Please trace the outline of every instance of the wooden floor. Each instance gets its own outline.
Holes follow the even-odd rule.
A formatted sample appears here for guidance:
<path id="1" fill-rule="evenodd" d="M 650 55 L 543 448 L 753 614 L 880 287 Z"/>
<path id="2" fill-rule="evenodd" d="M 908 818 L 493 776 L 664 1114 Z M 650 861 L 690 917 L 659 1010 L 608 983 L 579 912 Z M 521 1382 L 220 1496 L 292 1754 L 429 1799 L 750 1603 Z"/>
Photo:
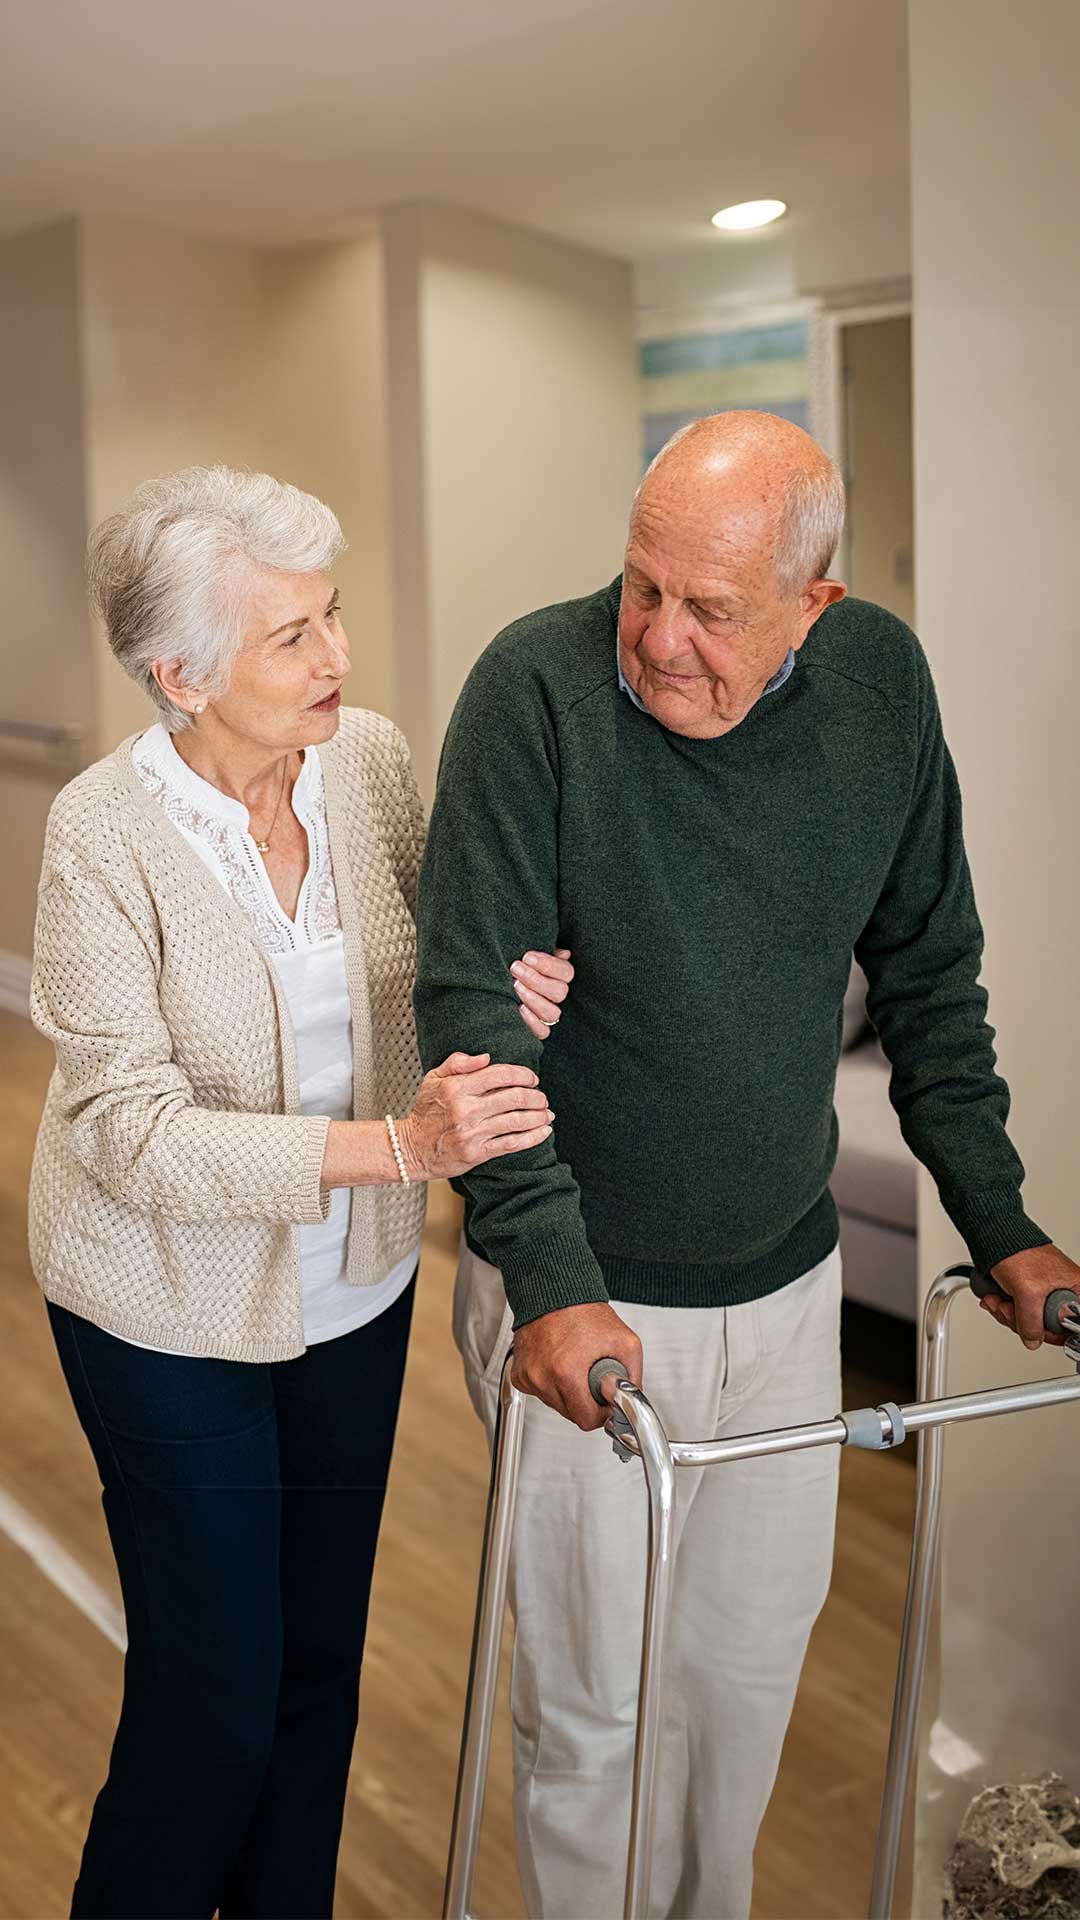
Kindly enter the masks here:
<path id="1" fill-rule="evenodd" d="M 34 1134 L 51 1062 L 49 1049 L 26 1021 L 0 1011 L 0 1041 L 5 1099 L 0 1122 L 0 1516 L 0 1615 L 5 1697 L 0 1723 L 0 1796 L 6 1832 L 0 1855 L 0 1915 L 9 1920 L 54 1920 L 65 1914 L 92 1799 L 103 1777 L 119 1699 L 122 1656 L 9 1533 L 27 1515 L 120 1605 L 93 1465 L 65 1391 L 25 1248 L 25 1194 Z M 377 1572 L 337 1892 L 337 1920 L 430 1920 L 439 1910 L 470 1637 L 487 1466 L 482 1438 L 465 1395 L 448 1329 L 457 1222 L 453 1196 L 443 1187 L 433 1197 L 398 1443 Z M 913 1476 L 906 1457 L 852 1454 L 843 1458 L 840 1533 L 833 1590 L 814 1635 L 778 1784 L 758 1847 L 754 1920 L 855 1920 L 865 1909 L 913 1505 Z M 524 1912 L 514 1870 L 509 1800 L 509 1747 L 504 1700 L 498 1719 L 475 1905 L 483 1920 L 515 1920 Z M 846 1402 L 878 1397 L 861 1382 L 849 1384 Z"/>

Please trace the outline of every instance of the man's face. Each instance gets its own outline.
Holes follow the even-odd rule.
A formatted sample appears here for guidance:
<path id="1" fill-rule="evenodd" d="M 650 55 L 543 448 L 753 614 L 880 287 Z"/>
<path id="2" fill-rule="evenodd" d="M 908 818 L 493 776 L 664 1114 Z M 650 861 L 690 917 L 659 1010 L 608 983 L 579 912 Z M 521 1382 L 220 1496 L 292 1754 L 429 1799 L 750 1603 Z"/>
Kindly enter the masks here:
<path id="1" fill-rule="evenodd" d="M 626 554 L 619 622 L 619 653 L 625 679 L 653 716 L 672 731 L 694 738 L 718 737 L 738 726 L 793 648 L 799 648 L 824 606 L 843 592 L 834 583 L 816 582 L 805 593 L 793 597 L 780 594 L 771 565 L 774 513 L 762 505 L 733 502 L 731 511 L 717 515 L 714 497 L 701 512 L 672 507 L 645 494 L 634 512 Z"/>

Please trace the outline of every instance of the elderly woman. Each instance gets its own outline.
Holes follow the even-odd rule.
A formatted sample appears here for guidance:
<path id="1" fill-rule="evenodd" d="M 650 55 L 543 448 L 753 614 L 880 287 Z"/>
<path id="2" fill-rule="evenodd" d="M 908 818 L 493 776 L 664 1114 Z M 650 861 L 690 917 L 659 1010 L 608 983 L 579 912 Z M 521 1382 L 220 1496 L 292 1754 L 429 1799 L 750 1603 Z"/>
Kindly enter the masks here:
<path id="1" fill-rule="evenodd" d="M 531 1071 L 456 1052 L 421 1081 L 412 1021 L 414 903 L 424 824 L 404 738 L 386 718 L 340 705 L 350 657 L 331 571 L 343 537 L 326 505 L 265 475 L 195 469 L 143 486 L 90 540 L 91 587 L 117 660 L 158 707 L 160 719 L 68 783 L 50 811 L 40 888 L 32 986 L 32 1018 L 57 1051 L 31 1172 L 30 1246 L 68 1386 L 96 1461 L 129 1624 L 124 1696 L 107 1779 L 95 1806 L 71 1910 L 90 1917 L 330 1915 L 370 1584 L 404 1365 L 427 1182 L 539 1143 L 553 1119 Z M 512 970 L 524 1020 L 545 1038 L 572 973 L 565 956 L 529 955 Z"/>

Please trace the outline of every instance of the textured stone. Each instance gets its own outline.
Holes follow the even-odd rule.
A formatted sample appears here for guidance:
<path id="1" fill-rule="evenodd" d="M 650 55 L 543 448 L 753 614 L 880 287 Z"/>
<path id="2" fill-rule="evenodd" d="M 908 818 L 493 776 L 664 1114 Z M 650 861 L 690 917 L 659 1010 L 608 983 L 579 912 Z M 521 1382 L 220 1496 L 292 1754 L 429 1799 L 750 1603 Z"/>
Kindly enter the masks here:
<path id="1" fill-rule="evenodd" d="M 1080 1913 L 1080 1801 L 1057 1774 L 1048 1774 L 1032 1782 L 988 1787 L 973 1799 L 964 1817 L 946 1872 L 945 1920 L 1076 1920 Z"/>

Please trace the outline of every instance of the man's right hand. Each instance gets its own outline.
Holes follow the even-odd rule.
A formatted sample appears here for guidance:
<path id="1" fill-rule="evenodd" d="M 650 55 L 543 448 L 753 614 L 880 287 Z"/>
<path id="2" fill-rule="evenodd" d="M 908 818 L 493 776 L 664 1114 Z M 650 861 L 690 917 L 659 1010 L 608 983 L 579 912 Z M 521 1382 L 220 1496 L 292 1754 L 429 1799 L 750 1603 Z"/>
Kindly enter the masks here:
<path id="1" fill-rule="evenodd" d="M 520 1391 L 534 1395 L 585 1431 L 601 1428 L 608 1418 L 608 1409 L 597 1404 L 588 1385 L 588 1372 L 595 1360 L 610 1356 L 623 1363 L 626 1377 L 639 1387 L 642 1380 L 642 1347 L 636 1335 L 605 1302 L 558 1309 L 526 1324 L 514 1333 L 511 1381 Z"/>

